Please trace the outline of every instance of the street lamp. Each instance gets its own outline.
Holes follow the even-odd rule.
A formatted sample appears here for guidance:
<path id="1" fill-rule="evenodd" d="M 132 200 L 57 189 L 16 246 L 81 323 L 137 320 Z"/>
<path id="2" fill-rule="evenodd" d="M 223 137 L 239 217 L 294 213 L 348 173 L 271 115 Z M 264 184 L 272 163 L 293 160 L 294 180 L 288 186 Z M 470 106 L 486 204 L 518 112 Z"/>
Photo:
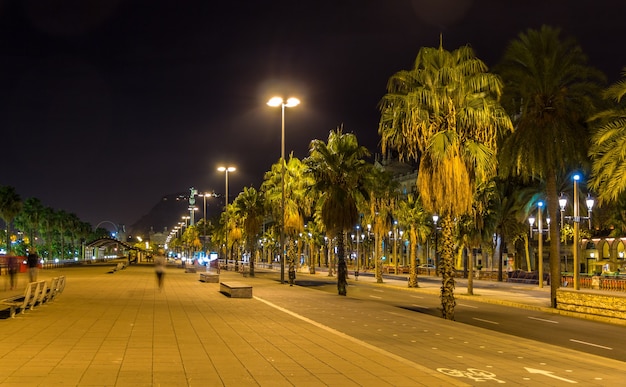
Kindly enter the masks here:
<path id="1" fill-rule="evenodd" d="M 544 202 L 540 201 L 537 204 L 537 230 L 539 234 L 538 237 L 538 263 L 537 267 L 538 271 L 538 284 L 540 288 L 543 288 L 543 226 L 542 215 Z M 530 236 L 532 240 L 533 227 L 535 220 L 535 218 L 531 216 L 528 220 L 530 225 Z"/>
<path id="2" fill-rule="evenodd" d="M 359 237 L 360 225 L 357 225 L 356 228 L 357 232 L 356 237 L 357 241 L 356 239 L 356 268 L 355 279 L 358 280 L 359 270 L 360 257 L 359 256 Z"/>
<path id="3" fill-rule="evenodd" d="M 281 106 L 281 160 L 282 164 L 281 173 L 281 210 L 282 214 L 281 229 L 281 255 L 280 259 L 281 267 L 281 275 L 280 273 L 281 284 L 284 284 L 285 262 L 285 257 L 286 253 L 285 248 L 285 170 L 286 166 L 285 155 L 285 107 L 295 107 L 300 103 L 299 99 L 291 97 L 287 99 L 287 101 L 280 97 L 272 97 L 267 103 L 268 106 L 275 107 Z"/>
<path id="4" fill-rule="evenodd" d="M 595 201 L 588 192 L 586 203 L 588 211 L 588 216 L 584 217 L 580 217 L 578 183 L 581 178 L 581 174 L 573 174 L 573 186 L 574 190 L 573 197 L 573 217 L 564 217 L 567 219 L 572 219 L 574 223 L 573 262 L 574 267 L 573 274 L 574 289 L 579 291 L 580 285 L 580 280 L 579 276 L 580 272 L 579 257 L 579 236 L 580 220 L 584 219 L 588 220 L 588 226 L 591 230 L 591 214 Z M 561 207 L 561 215 L 563 220 L 563 213 L 568 200 L 562 193 L 559 200 L 559 204 Z"/>
<path id="5" fill-rule="evenodd" d="M 206 198 L 214 195 L 214 193 L 204 193 L 197 195 L 203 197 L 203 202 L 204 206 L 203 211 L 203 249 L 206 257 L 206 234 L 207 226 L 206 222 L 207 222 L 206 218 L 207 210 Z"/>
<path id="6" fill-rule="evenodd" d="M 224 206 L 225 214 L 225 238 L 226 246 L 225 244 L 226 252 L 226 263 L 225 267 L 228 271 L 228 264 L 230 252 L 228 248 L 228 231 L 229 233 L 228 224 L 228 190 L 229 186 L 228 181 L 228 176 L 230 172 L 233 172 L 237 169 L 234 167 L 227 167 L 219 166 L 217 170 L 225 173 L 225 208 Z M 219 269 L 219 263 L 218 265 L 218 271 Z"/>
<path id="7" fill-rule="evenodd" d="M 393 251 L 394 265 L 394 274 L 397 275 L 398 273 L 398 259 L 397 248 L 398 222 L 394 220 L 394 228 L 393 233 L 394 241 L 393 245 L 394 253 Z"/>
<path id="8" fill-rule="evenodd" d="M 439 268 L 439 265 L 437 253 L 437 223 L 439 219 L 439 217 L 437 214 L 433 214 L 432 216 L 433 224 L 434 222 L 435 241 L 435 262 L 436 268 Z"/>

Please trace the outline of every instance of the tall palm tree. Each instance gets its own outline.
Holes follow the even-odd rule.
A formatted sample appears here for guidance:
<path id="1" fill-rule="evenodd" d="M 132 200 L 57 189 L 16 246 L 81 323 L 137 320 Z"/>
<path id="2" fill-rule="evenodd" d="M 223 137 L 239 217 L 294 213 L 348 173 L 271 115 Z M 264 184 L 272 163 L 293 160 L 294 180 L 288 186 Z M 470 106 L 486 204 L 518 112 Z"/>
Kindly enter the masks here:
<path id="1" fill-rule="evenodd" d="M 367 197 L 364 183 L 366 174 L 371 166 L 363 158 L 369 156 L 369 152 L 364 146 L 359 146 L 356 136 L 350 133 L 344 134 L 341 127 L 330 132 L 327 143 L 317 139 L 310 142 L 309 155 L 304 161 L 308 168 L 308 173 L 312 176 L 316 190 L 320 193 L 321 218 L 327 231 L 337 236 L 338 265 L 337 278 L 338 294 L 346 296 L 347 292 L 347 270 L 344 241 L 346 231 L 354 227 L 358 219 L 357 201 L 359 196 Z"/>
<path id="2" fill-rule="evenodd" d="M 284 193 L 284 222 L 276 222 L 277 227 L 282 224 L 287 238 L 285 242 L 286 250 L 286 260 L 289 265 L 290 270 L 295 270 L 295 240 L 304 229 L 305 218 L 311 214 L 315 196 L 311 194 L 312 181 L 306 174 L 306 167 L 300 159 L 296 158 L 291 154 L 289 159 L 285 166 Z M 279 219 L 283 218 L 282 201 L 282 189 L 283 185 L 282 178 L 282 163 L 279 159 L 265 175 L 261 188 L 265 196 L 264 200 L 274 219 Z"/>
<path id="3" fill-rule="evenodd" d="M 245 243 L 246 247 L 250 254 L 250 276 L 254 276 L 254 265 L 258 236 L 261 234 L 264 217 L 264 205 L 262 196 L 254 187 L 244 187 L 244 189 L 235 199 L 233 203 L 234 211 L 236 216 L 242 219 Z"/>
<path id="4" fill-rule="evenodd" d="M 6 227 L 6 248 L 7 256 L 11 251 L 11 242 L 10 238 L 11 234 L 11 225 L 15 217 L 20 213 L 23 204 L 19 194 L 17 194 L 14 187 L 8 186 L 0 186 L 0 217 L 4 220 Z"/>
<path id="5" fill-rule="evenodd" d="M 626 66 L 621 73 L 623 78 L 606 89 L 603 94 L 605 99 L 612 101 L 614 105 L 592 117 L 593 131 L 589 153 L 592 161 L 592 170 L 590 184 L 590 188 L 597 192 L 600 205 L 606 202 L 616 202 L 620 196 L 626 191 L 626 155 L 623 150 L 626 149 L 626 102 L 621 100 L 626 93 Z"/>
<path id="6" fill-rule="evenodd" d="M 381 116 L 379 126 L 383 154 L 388 147 L 397 150 L 401 158 L 409 158 L 419 161 L 417 184 L 425 210 L 440 214 L 442 235 L 440 272 L 442 276 L 441 298 L 443 318 L 454 319 L 454 239 L 453 235 L 455 219 L 471 210 L 476 185 L 481 181 L 487 180 L 496 173 L 497 139 L 506 131 L 512 130 L 511 121 L 498 101 L 502 92 L 502 83 L 499 77 L 487 71 L 487 66 L 477 57 L 469 46 L 461 47 L 451 52 L 444 50 L 441 44 L 438 48 L 423 47 L 418 53 L 413 69 L 399 72 L 393 75 L 388 82 L 387 91 L 380 104 Z"/>
<path id="7" fill-rule="evenodd" d="M 558 197 L 558 176 L 566 176 L 569 171 L 583 167 L 586 163 L 588 131 L 586 121 L 594 107 L 594 99 L 598 94 L 598 85 L 603 79 L 602 74 L 587 65 L 587 58 L 573 39 L 561 39 L 559 30 L 544 25 L 540 30 L 530 29 L 509 44 L 499 68 L 506 85 L 504 100 L 508 110 L 514 115 L 515 132 L 505 140 L 500 165 L 504 176 L 519 175 L 526 179 L 537 179 L 545 181 L 548 214 L 553 219 L 557 219 Z M 556 221 L 549 225 L 550 249 L 551 305 L 556 308 L 556 293 L 560 283 L 560 246 Z"/>
<path id="8" fill-rule="evenodd" d="M 400 226 L 408 230 L 409 244 L 410 273 L 409 276 L 408 287 L 418 287 L 416 251 L 418 243 L 421 244 L 425 243 L 431 233 L 432 228 L 429 222 L 430 218 L 429 213 L 425 211 L 420 201 L 419 197 L 409 193 L 406 197 L 399 201 L 396 213 L 398 220 Z"/>

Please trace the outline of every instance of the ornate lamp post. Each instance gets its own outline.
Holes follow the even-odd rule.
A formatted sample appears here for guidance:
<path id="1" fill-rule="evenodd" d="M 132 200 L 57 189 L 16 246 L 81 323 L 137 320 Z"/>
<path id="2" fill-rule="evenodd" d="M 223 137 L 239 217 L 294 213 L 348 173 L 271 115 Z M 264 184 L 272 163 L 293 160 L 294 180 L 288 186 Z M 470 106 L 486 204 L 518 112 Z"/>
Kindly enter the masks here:
<path id="1" fill-rule="evenodd" d="M 537 219 L 538 243 L 538 262 L 537 266 L 538 272 L 538 284 L 540 288 L 543 288 L 543 279 L 544 275 L 543 266 L 543 223 L 542 219 L 543 215 L 543 207 L 544 203 L 540 200 L 537 204 Z M 528 221 L 530 225 L 530 236 L 532 240 L 533 225 L 535 221 L 535 217 L 529 217 Z"/>
<path id="2" fill-rule="evenodd" d="M 581 178 L 581 174 L 573 174 L 573 187 L 574 191 L 573 196 L 573 217 L 564 217 L 563 214 L 567 201 L 566 195 L 561 194 L 559 200 L 559 204 L 561 208 L 561 217 L 566 219 L 572 219 L 574 223 L 573 262 L 574 267 L 573 274 L 574 289 L 579 291 L 580 285 L 580 257 L 579 235 L 580 227 L 580 220 L 584 219 L 588 220 L 588 226 L 591 230 L 591 217 L 592 211 L 595 201 L 588 192 L 586 203 L 588 211 L 588 216 L 584 217 L 580 217 L 578 184 Z"/>
<path id="3" fill-rule="evenodd" d="M 281 205 L 282 218 L 281 225 L 281 255 L 280 259 L 281 267 L 281 284 L 284 284 L 285 260 L 286 251 L 285 248 L 285 167 L 286 163 L 285 156 L 285 107 L 296 107 L 300 102 L 297 98 L 288 98 L 286 102 L 282 97 L 272 97 L 267 103 L 268 106 L 275 107 L 281 106 L 281 160 L 282 164 L 281 173 L 281 194 L 282 192 Z"/>

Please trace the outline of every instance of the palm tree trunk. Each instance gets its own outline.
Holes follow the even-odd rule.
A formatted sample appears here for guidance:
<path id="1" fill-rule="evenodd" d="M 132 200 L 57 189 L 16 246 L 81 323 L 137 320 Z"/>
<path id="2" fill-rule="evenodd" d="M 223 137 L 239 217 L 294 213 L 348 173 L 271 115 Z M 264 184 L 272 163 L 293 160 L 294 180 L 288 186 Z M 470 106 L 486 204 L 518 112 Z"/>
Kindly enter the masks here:
<path id="1" fill-rule="evenodd" d="M 332 250 L 332 238 L 329 238 L 328 241 L 327 257 L 328 267 L 328 275 L 329 277 L 333 277 L 334 266 Z"/>
<path id="2" fill-rule="evenodd" d="M 454 310 L 456 302 L 454 296 L 455 281 L 454 276 L 454 250 L 453 229 L 454 225 L 453 220 L 450 214 L 446 214 L 442 222 L 442 239 L 440 248 L 441 256 L 440 267 L 437 268 L 442 276 L 441 296 L 442 308 L 442 317 L 449 320 L 454 320 Z"/>
<path id="3" fill-rule="evenodd" d="M 342 231 L 337 234 L 338 265 L 337 274 L 337 278 L 338 294 L 343 296 L 347 295 L 347 267 L 345 257 L 345 253 L 344 232 Z"/>
<path id="4" fill-rule="evenodd" d="M 311 242 L 309 246 L 309 273 L 311 274 L 315 274 L 315 264 L 316 264 L 315 260 L 315 256 L 314 252 L 316 251 L 315 246 L 313 242 Z"/>

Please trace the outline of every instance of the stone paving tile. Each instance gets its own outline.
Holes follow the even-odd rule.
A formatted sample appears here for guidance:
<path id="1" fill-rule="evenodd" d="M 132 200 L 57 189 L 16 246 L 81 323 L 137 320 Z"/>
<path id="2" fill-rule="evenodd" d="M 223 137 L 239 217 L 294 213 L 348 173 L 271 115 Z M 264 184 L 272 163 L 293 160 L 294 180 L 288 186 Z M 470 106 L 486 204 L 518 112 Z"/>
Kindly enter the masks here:
<path id="1" fill-rule="evenodd" d="M 415 318 L 405 321 L 404 317 L 362 309 L 355 300 L 325 295 L 302 288 L 278 285 L 276 281 L 250 278 L 244 280 L 254 284 L 255 299 L 231 299 L 220 294 L 218 284 L 199 283 L 197 274 L 188 274 L 179 269 L 168 268 L 163 291 L 156 289 L 154 274 L 150 266 L 133 266 L 114 274 L 107 274 L 104 267 L 70 268 L 42 272 L 42 279 L 63 273 L 68 279 L 65 292 L 53 303 L 8 320 L 0 320 L 0 385 L 160 386 L 409 386 L 466 385 L 462 380 L 445 376 L 434 371 L 443 356 L 454 364 L 460 351 L 476 362 L 486 363 L 485 359 L 502 367 L 514 361 L 514 356 L 527 357 L 534 355 L 529 347 L 510 354 L 503 349 L 499 359 L 491 354 L 495 347 L 508 348 L 504 337 L 484 350 L 479 347 L 490 339 L 484 334 L 477 334 L 470 340 L 457 339 L 466 335 L 468 329 L 432 317 L 423 321 L 437 321 L 437 331 L 445 330 L 450 337 L 437 337 L 433 346 L 433 334 Z M 300 318 L 276 307 L 302 309 Z M 332 321 L 340 321 L 344 328 L 340 330 L 326 329 Z M 225 272 L 222 277 L 241 280 L 239 273 Z M 362 325 L 368 318 L 381 327 L 375 329 Z M 418 362 L 402 360 L 412 358 L 417 350 L 424 359 Z M 397 352 L 393 354 L 379 348 L 384 344 L 393 346 Z M 367 332 L 368 344 L 358 338 L 359 331 Z M 302 319 L 306 312 L 317 319 L 315 323 Z M 592 363 L 584 368 L 602 367 Z M 260 301 L 267 298 L 273 305 Z M 311 304 L 312 296 L 319 300 Z"/>

